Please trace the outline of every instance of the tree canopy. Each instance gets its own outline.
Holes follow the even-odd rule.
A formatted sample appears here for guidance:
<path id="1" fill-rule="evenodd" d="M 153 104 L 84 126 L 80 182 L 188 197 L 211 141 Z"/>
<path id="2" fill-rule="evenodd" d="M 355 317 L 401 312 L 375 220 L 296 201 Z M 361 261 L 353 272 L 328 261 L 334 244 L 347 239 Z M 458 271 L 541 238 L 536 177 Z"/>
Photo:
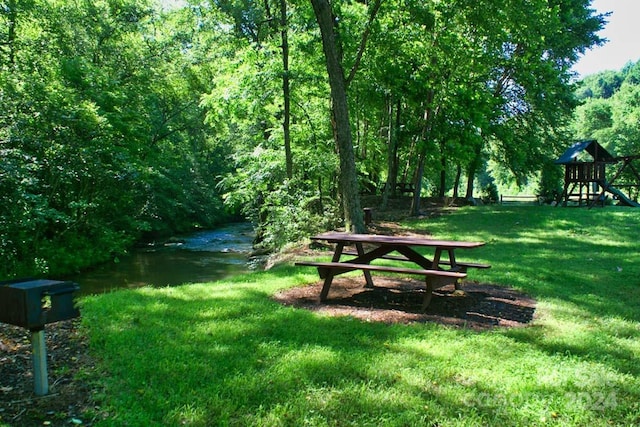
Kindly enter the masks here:
<path id="1" fill-rule="evenodd" d="M 395 195 L 397 182 L 411 182 L 415 186 L 413 214 L 419 212 L 420 196 L 446 194 L 463 186 L 467 197 L 474 197 L 474 187 L 490 159 L 519 183 L 540 170 L 566 141 L 576 99 L 570 68 L 581 52 L 603 42 L 596 34 L 607 19 L 590 8 L 590 0 L 484 1 L 455 0 L 311 1 L 190 0 L 170 9 L 153 0 L 4 0 L 0 9 L 0 155 L 0 253 L 6 261 L 0 269 L 6 277 L 67 272 L 123 253 L 137 240 L 196 227 L 209 227 L 235 216 L 255 222 L 259 243 L 270 250 L 316 231 L 336 227 L 361 228 L 360 195 L 384 188 L 385 201 Z M 632 142 L 634 121 L 625 111 L 586 101 L 578 122 L 599 132 L 617 125 Z M 579 92 L 584 99 L 617 97 L 629 105 L 635 101 L 634 86 L 603 75 L 603 81 Z M 622 79 L 631 81 L 640 75 L 632 66 Z"/>
<path id="2" fill-rule="evenodd" d="M 631 62 L 618 71 L 604 71 L 584 78 L 579 84 L 576 90 L 577 96 L 582 101 L 575 111 L 572 122 L 572 130 L 577 139 L 595 139 L 615 156 L 640 156 L 640 61 L 635 63 Z M 623 176 L 618 181 L 621 185 L 627 178 L 630 184 L 637 184 L 635 176 Z M 640 166 L 636 163 L 636 168 Z"/>

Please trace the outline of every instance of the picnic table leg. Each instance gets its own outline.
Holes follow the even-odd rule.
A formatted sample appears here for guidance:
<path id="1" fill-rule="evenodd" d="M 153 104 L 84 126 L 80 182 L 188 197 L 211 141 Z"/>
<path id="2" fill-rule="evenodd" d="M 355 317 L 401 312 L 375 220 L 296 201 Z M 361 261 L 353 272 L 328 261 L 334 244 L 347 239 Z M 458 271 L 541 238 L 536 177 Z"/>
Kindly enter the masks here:
<path id="1" fill-rule="evenodd" d="M 425 280 L 426 286 L 426 291 L 422 306 L 422 311 L 425 311 L 429 305 L 432 299 L 432 295 L 434 290 L 452 284 L 457 287 L 457 283 L 459 279 L 454 278 L 450 277 L 432 276 L 427 275 Z"/>
<path id="2" fill-rule="evenodd" d="M 450 265 L 451 266 L 450 271 L 458 271 L 463 273 L 467 272 L 465 267 L 458 266 L 457 262 L 456 261 L 454 252 L 453 248 L 448 250 L 449 255 L 449 259 Z M 454 288 L 457 290 L 461 290 L 460 280 L 456 280 L 454 284 Z"/>
<path id="3" fill-rule="evenodd" d="M 451 270 L 457 271 L 458 267 L 459 268 L 456 262 L 454 251 L 455 250 L 449 249 L 448 251 L 450 266 L 451 266 Z"/>
<path id="4" fill-rule="evenodd" d="M 430 278 L 427 277 L 426 282 L 426 290 L 422 305 L 422 311 L 425 312 L 430 303 L 432 299 L 433 285 L 430 279 Z"/>
<path id="5" fill-rule="evenodd" d="M 363 271 L 366 283 L 365 288 L 374 288 L 374 286 L 371 275 L 370 271 L 364 270 Z M 361 243 L 356 243 L 355 245 L 359 256 L 364 256 L 365 252 Z"/>
<path id="6" fill-rule="evenodd" d="M 442 249 L 438 247 L 435 251 L 434 258 L 432 262 L 432 266 L 431 268 L 435 270 L 439 269 L 440 259 L 441 259 Z"/>
<path id="7" fill-rule="evenodd" d="M 320 301 L 322 302 L 326 301 L 329 290 L 332 283 L 333 277 L 334 275 L 332 269 L 327 269 L 327 273 L 324 282 L 323 287 L 320 294 Z M 344 247 L 344 243 L 337 243 L 332 259 L 332 262 L 338 262 L 341 256 Z"/>

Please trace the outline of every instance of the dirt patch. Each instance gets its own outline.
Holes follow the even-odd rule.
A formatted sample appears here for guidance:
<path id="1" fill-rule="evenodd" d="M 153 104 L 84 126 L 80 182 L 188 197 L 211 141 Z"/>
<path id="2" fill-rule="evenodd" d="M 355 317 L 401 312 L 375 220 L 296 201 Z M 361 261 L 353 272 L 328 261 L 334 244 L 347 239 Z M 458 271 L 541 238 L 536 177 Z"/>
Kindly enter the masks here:
<path id="1" fill-rule="evenodd" d="M 0 425 L 19 426 L 63 426 L 76 425 L 89 426 L 93 424 L 99 411 L 93 400 L 95 388 L 91 379 L 94 362 L 88 354 L 87 340 L 78 327 L 78 320 L 48 324 L 45 333 L 48 361 L 49 394 L 39 397 L 34 395 L 32 353 L 30 339 L 30 332 L 26 329 L 0 323 Z"/>
<path id="2" fill-rule="evenodd" d="M 531 297 L 512 289 L 500 286 L 467 282 L 457 292 L 452 285 L 435 290 L 430 304 L 426 311 L 422 313 L 421 306 L 425 291 L 425 282 L 415 279 L 405 279 L 393 277 L 374 276 L 375 288 L 365 288 L 363 277 L 340 277 L 334 279 L 326 302 L 320 303 L 319 298 L 322 282 L 317 282 L 308 286 L 293 288 L 279 292 L 273 297 L 283 304 L 310 310 L 333 316 L 350 316 L 367 321 L 390 323 L 423 323 L 432 322 L 451 326 L 468 328 L 476 330 L 486 330 L 497 327 L 519 327 L 524 326 L 533 321 L 536 303 Z"/>

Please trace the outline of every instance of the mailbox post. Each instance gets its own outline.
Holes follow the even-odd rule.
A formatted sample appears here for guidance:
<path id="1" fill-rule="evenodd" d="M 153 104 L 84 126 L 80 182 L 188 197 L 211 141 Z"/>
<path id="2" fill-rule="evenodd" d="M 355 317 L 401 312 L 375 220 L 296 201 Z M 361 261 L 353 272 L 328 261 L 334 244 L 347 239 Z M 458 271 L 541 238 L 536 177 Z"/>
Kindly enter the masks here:
<path id="1" fill-rule="evenodd" d="M 44 329 L 36 331 L 31 331 L 32 358 L 34 374 L 34 393 L 39 396 L 47 395 L 49 391 L 48 377 L 47 356 Z"/>
<path id="2" fill-rule="evenodd" d="M 50 280 L 24 280 L 0 281 L 0 322 L 6 323 L 29 329 L 31 333 L 32 355 L 34 370 L 34 391 L 36 395 L 45 395 L 49 392 L 47 369 L 47 360 L 44 328 L 46 324 L 79 317 L 79 310 L 75 307 L 73 295 L 80 288 L 74 282 Z"/>

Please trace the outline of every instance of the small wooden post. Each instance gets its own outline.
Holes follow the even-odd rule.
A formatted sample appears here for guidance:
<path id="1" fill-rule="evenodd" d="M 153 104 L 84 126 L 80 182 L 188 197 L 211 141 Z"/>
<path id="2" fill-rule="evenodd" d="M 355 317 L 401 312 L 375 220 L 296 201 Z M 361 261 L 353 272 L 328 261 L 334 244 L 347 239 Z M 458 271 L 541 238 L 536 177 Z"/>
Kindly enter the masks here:
<path id="1" fill-rule="evenodd" d="M 47 368 L 47 356 L 44 331 L 43 330 L 31 331 L 32 356 L 34 373 L 34 391 L 37 396 L 42 396 L 48 394 L 49 390 Z"/>
<path id="2" fill-rule="evenodd" d="M 370 225 L 372 222 L 372 208 L 368 207 L 366 207 L 362 210 L 364 210 L 364 217 L 365 225 Z"/>

